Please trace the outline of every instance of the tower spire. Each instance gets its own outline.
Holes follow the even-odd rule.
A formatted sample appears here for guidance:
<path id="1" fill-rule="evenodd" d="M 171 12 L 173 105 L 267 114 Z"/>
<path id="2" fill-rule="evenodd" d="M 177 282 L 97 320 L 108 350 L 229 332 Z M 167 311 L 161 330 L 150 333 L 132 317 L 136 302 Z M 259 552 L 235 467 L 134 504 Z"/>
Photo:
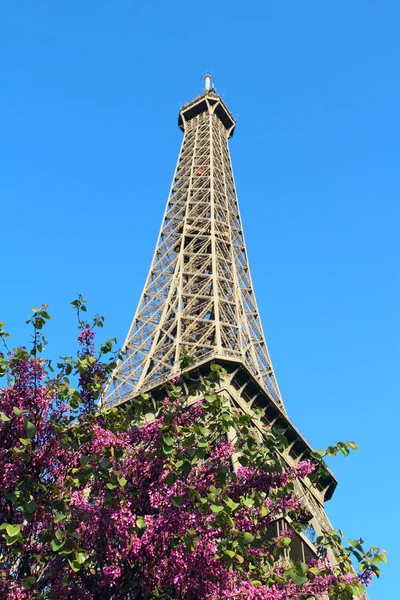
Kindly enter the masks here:
<path id="1" fill-rule="evenodd" d="M 242 366 L 255 378 L 273 401 L 283 409 L 283 404 L 265 340 L 251 279 L 231 163 L 228 142 L 235 129 L 235 120 L 221 98 L 216 93 L 199 96 L 181 108 L 178 123 L 184 136 L 154 256 L 139 304 L 123 348 L 123 356 L 114 373 L 113 382 L 106 391 L 106 402 L 113 404 L 150 389 L 168 379 L 176 372 L 180 355 L 185 351 L 191 355 L 196 365 L 218 359 Z M 206 91 L 211 84 L 211 74 L 205 74 Z"/>
<path id="2" fill-rule="evenodd" d="M 205 83 L 205 91 L 206 91 L 210 90 L 211 86 L 211 84 L 214 79 L 211 74 L 209 72 L 204 75 L 203 74 L 203 78 Z"/>

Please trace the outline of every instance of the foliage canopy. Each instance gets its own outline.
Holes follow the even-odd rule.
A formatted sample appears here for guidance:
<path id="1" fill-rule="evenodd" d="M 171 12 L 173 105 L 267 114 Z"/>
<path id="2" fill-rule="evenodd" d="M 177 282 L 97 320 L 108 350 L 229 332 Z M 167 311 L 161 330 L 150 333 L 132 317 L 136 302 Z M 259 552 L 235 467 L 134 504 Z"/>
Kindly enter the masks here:
<path id="1" fill-rule="evenodd" d="M 214 364 L 207 377 L 195 377 L 184 370 L 191 364 L 188 356 L 182 358 L 183 375 L 167 384 L 163 401 L 157 403 L 147 394 L 118 407 L 100 411 L 95 408 L 117 359 L 112 339 L 95 348 L 95 329 L 103 326 L 103 317 L 96 315 L 91 323 L 85 320 L 86 303 L 81 296 L 71 304 L 77 313 L 79 332 L 77 357 L 63 357 L 55 369 L 42 355 L 46 345 L 42 329 L 50 318 L 45 305 L 34 310 L 28 322 L 33 328 L 32 348 L 7 349 L 8 335 L 0 324 L 0 334 L 6 349 L 0 358 L 0 374 L 7 382 L 0 392 L 0 596 L 12 599 L 182 599 L 233 599 L 298 600 L 323 597 L 327 592 L 332 599 L 358 597 L 374 573 L 379 575 L 379 563 L 386 560 L 384 551 L 377 548 L 364 551 L 361 540 L 351 540 L 343 547 L 341 531 L 328 532 L 316 542 L 315 556 L 306 563 L 292 561 L 288 552 L 293 538 L 304 529 L 301 500 L 294 494 L 294 483 L 300 479 L 310 485 L 324 468 L 323 456 L 356 449 L 354 443 L 340 443 L 290 467 L 283 458 L 287 442 L 283 430 L 264 430 L 261 446 L 253 434 L 251 416 L 234 411 L 216 389 L 225 370 Z M 286 518 L 287 527 L 271 538 L 271 524 Z M 328 561 L 327 548 L 337 556 L 335 566 Z M 359 562 L 359 575 L 352 570 L 351 557 Z"/>

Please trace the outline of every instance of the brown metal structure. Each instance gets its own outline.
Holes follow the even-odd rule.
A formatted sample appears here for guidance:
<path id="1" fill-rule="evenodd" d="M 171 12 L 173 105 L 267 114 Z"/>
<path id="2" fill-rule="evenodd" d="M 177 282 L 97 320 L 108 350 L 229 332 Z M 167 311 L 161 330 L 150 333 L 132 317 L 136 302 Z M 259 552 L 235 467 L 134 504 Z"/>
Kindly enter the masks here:
<path id="1" fill-rule="evenodd" d="M 202 94 L 180 109 L 178 124 L 184 136 L 154 256 L 138 307 L 122 350 L 123 357 L 118 364 L 104 396 L 103 406 L 120 404 L 142 392 L 151 392 L 156 399 L 164 383 L 177 373 L 179 357 L 184 350 L 195 360 L 194 369 L 199 376 L 206 372 L 212 362 L 223 364 L 228 373 L 219 391 L 233 407 L 253 415 L 254 430 L 262 442 L 263 428 L 275 426 L 285 429 L 290 444 L 284 458 L 290 465 L 309 456 L 312 449 L 289 420 L 284 407 L 264 336 L 251 280 L 228 144 L 235 130 L 235 121 L 225 104 L 210 85 L 210 78 L 206 75 L 206 88 Z M 307 529 L 319 535 L 332 529 L 324 509 L 324 501 L 330 499 L 336 486 L 336 479 L 329 473 L 316 487 L 298 483 L 297 493 L 302 499 L 307 521 Z M 301 535 L 292 551 L 304 558 L 316 551 L 307 535 Z M 265 416 L 261 421 L 253 412 L 254 405 L 265 409 Z"/>

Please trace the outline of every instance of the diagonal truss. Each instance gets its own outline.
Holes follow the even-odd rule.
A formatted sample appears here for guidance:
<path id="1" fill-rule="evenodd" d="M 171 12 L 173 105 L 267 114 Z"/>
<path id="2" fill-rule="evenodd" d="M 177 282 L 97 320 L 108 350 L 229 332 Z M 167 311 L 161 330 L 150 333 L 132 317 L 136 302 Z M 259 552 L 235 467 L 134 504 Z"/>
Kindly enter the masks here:
<path id="1" fill-rule="evenodd" d="M 234 132 L 235 121 L 221 99 L 212 88 L 181 108 L 178 124 L 185 133 L 152 263 L 137 310 L 123 347 L 123 357 L 118 364 L 105 394 L 105 404 L 118 403 L 163 382 L 173 375 L 182 350 L 187 351 L 197 364 L 217 357 L 243 364 L 275 402 L 283 409 L 282 401 L 265 340 L 251 280 L 227 140 Z"/>

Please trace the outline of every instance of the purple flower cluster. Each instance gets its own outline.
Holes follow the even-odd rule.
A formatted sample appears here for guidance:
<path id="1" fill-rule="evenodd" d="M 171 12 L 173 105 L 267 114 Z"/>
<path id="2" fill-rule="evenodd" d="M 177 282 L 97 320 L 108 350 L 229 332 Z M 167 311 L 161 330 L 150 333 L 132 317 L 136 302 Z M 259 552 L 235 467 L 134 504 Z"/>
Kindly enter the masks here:
<path id="1" fill-rule="evenodd" d="M 358 581 L 365 586 L 368 587 L 371 585 L 374 574 L 370 569 L 368 569 L 363 572 L 362 573 L 357 575 Z"/>
<path id="2" fill-rule="evenodd" d="M 93 355 L 95 351 L 95 345 L 94 341 L 95 335 L 94 331 L 89 327 L 85 328 L 82 328 L 81 332 L 78 337 L 78 343 L 84 347 L 82 352 L 85 356 L 88 355 Z"/>
<path id="3" fill-rule="evenodd" d="M 63 380 L 44 381 L 43 363 L 31 357 L 23 360 L 11 357 L 11 384 L 0 391 L 0 522 L 18 527 L 19 539 L 8 545 L 4 532 L 0 536 L 0 552 L 7 558 L 0 567 L 0 597 L 15 600 L 46 596 L 67 600 L 92 600 L 99 597 L 121 600 L 130 585 L 144 600 L 155 597 L 156 592 L 171 600 L 186 599 L 298 600 L 305 597 L 322 598 L 343 584 L 357 582 L 356 575 L 339 575 L 324 557 L 313 562 L 314 569 L 300 586 L 285 575 L 287 566 L 273 561 L 280 539 L 292 533 L 287 529 L 267 548 L 241 542 L 244 532 L 260 539 L 271 520 L 299 508 L 301 500 L 293 495 L 290 484 L 311 474 L 314 468 L 308 460 L 280 471 L 279 467 L 269 470 L 252 466 L 233 469 L 233 457 L 239 448 L 219 433 L 220 422 L 201 400 L 188 406 L 174 388 L 161 404 L 157 416 L 151 423 L 137 419 L 133 429 L 131 418 L 123 413 L 84 414 L 71 428 L 68 398 Z M 82 370 L 79 388 L 83 404 L 93 402 L 95 385 L 103 379 L 100 361 L 84 361 L 94 350 L 94 332 L 84 327 L 79 336 L 81 362 L 89 365 Z M 364 571 L 357 580 L 364 585 L 370 585 L 371 571 Z M 26 579 L 30 571 L 36 576 L 32 582 Z M 42 579 L 35 574 L 43 571 Z"/>

